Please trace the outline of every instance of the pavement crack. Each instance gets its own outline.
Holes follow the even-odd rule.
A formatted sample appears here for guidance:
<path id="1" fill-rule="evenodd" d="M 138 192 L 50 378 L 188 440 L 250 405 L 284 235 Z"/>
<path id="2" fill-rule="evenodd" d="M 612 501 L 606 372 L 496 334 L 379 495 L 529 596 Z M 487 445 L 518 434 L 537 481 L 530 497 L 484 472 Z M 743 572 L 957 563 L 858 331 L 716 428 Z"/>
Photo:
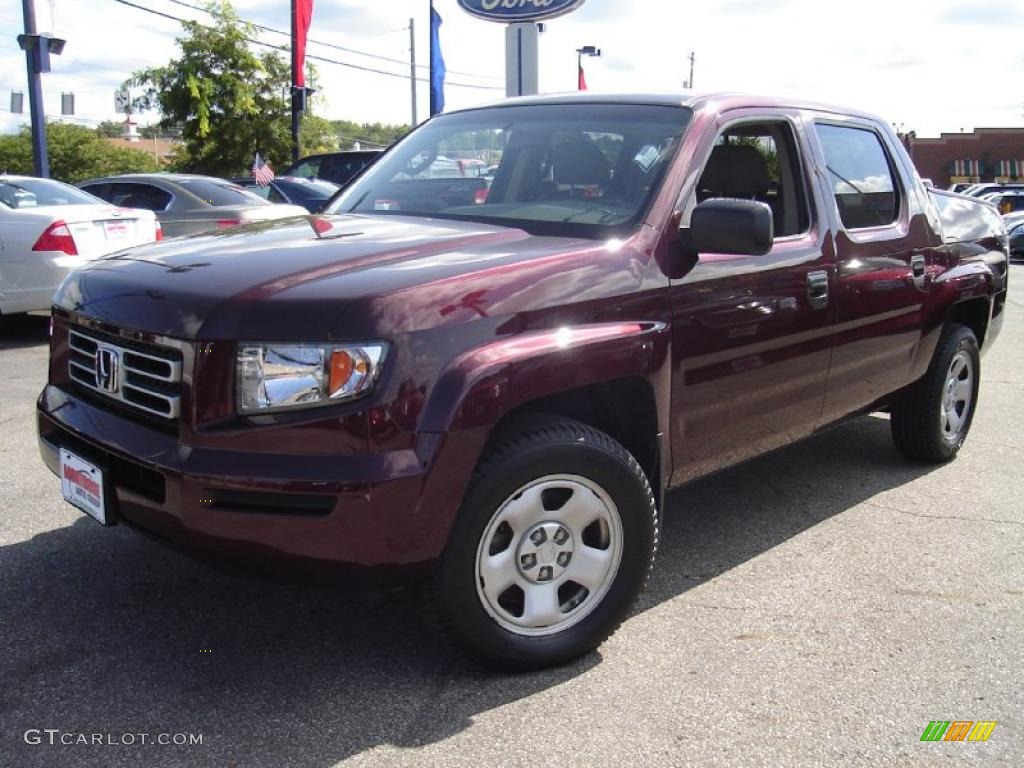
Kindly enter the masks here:
<path id="1" fill-rule="evenodd" d="M 914 512 L 893 507 L 875 502 L 865 502 L 866 504 L 880 509 L 914 517 L 928 519 L 932 519 L 955 520 L 974 523 L 979 522 L 1020 526 L 1024 526 L 1024 521 L 999 519 L 979 518 L 955 515 L 937 515 Z"/>

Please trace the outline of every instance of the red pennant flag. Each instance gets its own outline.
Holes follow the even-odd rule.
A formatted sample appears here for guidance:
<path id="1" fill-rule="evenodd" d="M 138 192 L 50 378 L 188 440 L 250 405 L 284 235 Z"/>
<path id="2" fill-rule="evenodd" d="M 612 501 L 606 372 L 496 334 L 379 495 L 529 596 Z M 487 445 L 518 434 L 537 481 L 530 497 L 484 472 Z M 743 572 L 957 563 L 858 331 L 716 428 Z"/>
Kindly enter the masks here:
<path id="1" fill-rule="evenodd" d="M 578 73 L 578 90 L 583 91 L 587 90 L 587 84 L 584 69 L 580 65 Z"/>
<path id="2" fill-rule="evenodd" d="M 293 85 L 300 88 L 305 88 L 305 64 L 307 37 L 312 18 L 314 0 L 292 0 L 292 25 L 293 29 L 292 52 L 294 79 Z"/>

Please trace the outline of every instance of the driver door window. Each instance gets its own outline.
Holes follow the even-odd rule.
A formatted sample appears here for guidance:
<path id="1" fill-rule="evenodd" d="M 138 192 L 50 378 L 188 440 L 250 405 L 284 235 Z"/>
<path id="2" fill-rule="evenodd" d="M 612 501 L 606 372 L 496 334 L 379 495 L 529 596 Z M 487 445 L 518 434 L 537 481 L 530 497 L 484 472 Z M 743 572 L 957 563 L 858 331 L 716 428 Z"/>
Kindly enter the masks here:
<path id="1" fill-rule="evenodd" d="M 775 237 L 780 238 L 802 234 L 809 229 L 809 215 L 804 180 L 791 127 L 785 122 L 746 123 L 729 127 L 717 139 L 697 185 L 696 202 L 717 198 L 736 198 L 754 200 L 766 203 L 772 209 Z"/>

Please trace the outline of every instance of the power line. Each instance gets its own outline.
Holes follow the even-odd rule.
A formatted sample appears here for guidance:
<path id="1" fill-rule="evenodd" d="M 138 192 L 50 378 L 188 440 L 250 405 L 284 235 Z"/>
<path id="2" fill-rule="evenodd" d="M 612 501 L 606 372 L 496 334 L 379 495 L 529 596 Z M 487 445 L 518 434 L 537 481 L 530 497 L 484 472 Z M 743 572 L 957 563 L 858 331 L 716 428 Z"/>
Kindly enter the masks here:
<path id="1" fill-rule="evenodd" d="M 398 73 L 390 72 L 316 55 L 309 54 L 306 58 L 357 70 L 407 80 L 408 76 Z M 113 0 L 113 2 L 180 23 L 190 21 L 173 15 L 137 4 L 128 0 Z M 246 41 L 258 45 L 286 53 L 290 53 L 290 49 L 286 47 L 243 36 Z M 499 87 L 446 81 L 446 85 L 481 90 L 504 90 Z M 428 78 L 417 77 L 419 82 L 429 82 Z M 209 29 L 205 25 L 200 26 Z"/>
<path id="2" fill-rule="evenodd" d="M 363 51 L 328 42 L 308 38 L 309 43 L 320 45 L 345 52 L 404 66 L 408 66 L 408 61 L 393 58 Z M 250 24 L 257 29 L 287 37 L 291 36 L 289 32 L 266 26 L 242 18 L 243 22 Z M 212 15 L 216 13 L 209 9 L 181 0 L 167 0 L 167 1 L 183 7 Z M 450 73 L 483 79 L 498 80 L 502 79 L 493 76 L 452 70 L 448 70 Z M 416 64 L 417 68 L 424 69 L 430 69 L 429 65 Z M 400 31 L 407 31 L 409 27 L 403 27 Z"/>

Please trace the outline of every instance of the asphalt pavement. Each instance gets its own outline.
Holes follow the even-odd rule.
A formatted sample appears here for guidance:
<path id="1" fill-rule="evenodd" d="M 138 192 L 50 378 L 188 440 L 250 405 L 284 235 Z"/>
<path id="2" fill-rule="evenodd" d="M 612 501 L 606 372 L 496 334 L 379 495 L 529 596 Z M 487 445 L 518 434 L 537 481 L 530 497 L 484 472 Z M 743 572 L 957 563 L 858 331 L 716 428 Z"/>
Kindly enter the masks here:
<path id="1" fill-rule="evenodd" d="M 983 361 L 980 409 L 959 459 L 939 468 L 908 464 L 894 451 L 885 417 L 862 417 L 805 442 L 671 493 L 659 559 L 649 588 L 634 614 L 600 651 L 566 668 L 518 676 L 490 674 L 455 656 L 433 638 L 417 612 L 415 592 L 366 596 L 325 585 L 270 583 L 209 568 L 121 527 L 103 529 L 60 499 L 59 484 L 37 457 L 33 412 L 46 371 L 46 318 L 7 321 L 0 329 L 0 766 L 268 766 L 758 766 L 1024 766 L 1024 266 L 1014 266 L 1003 334 Z M 931 720 L 997 721 L 987 743 L 919 741 Z M 152 743 L 199 736 L 201 744 Z"/>

